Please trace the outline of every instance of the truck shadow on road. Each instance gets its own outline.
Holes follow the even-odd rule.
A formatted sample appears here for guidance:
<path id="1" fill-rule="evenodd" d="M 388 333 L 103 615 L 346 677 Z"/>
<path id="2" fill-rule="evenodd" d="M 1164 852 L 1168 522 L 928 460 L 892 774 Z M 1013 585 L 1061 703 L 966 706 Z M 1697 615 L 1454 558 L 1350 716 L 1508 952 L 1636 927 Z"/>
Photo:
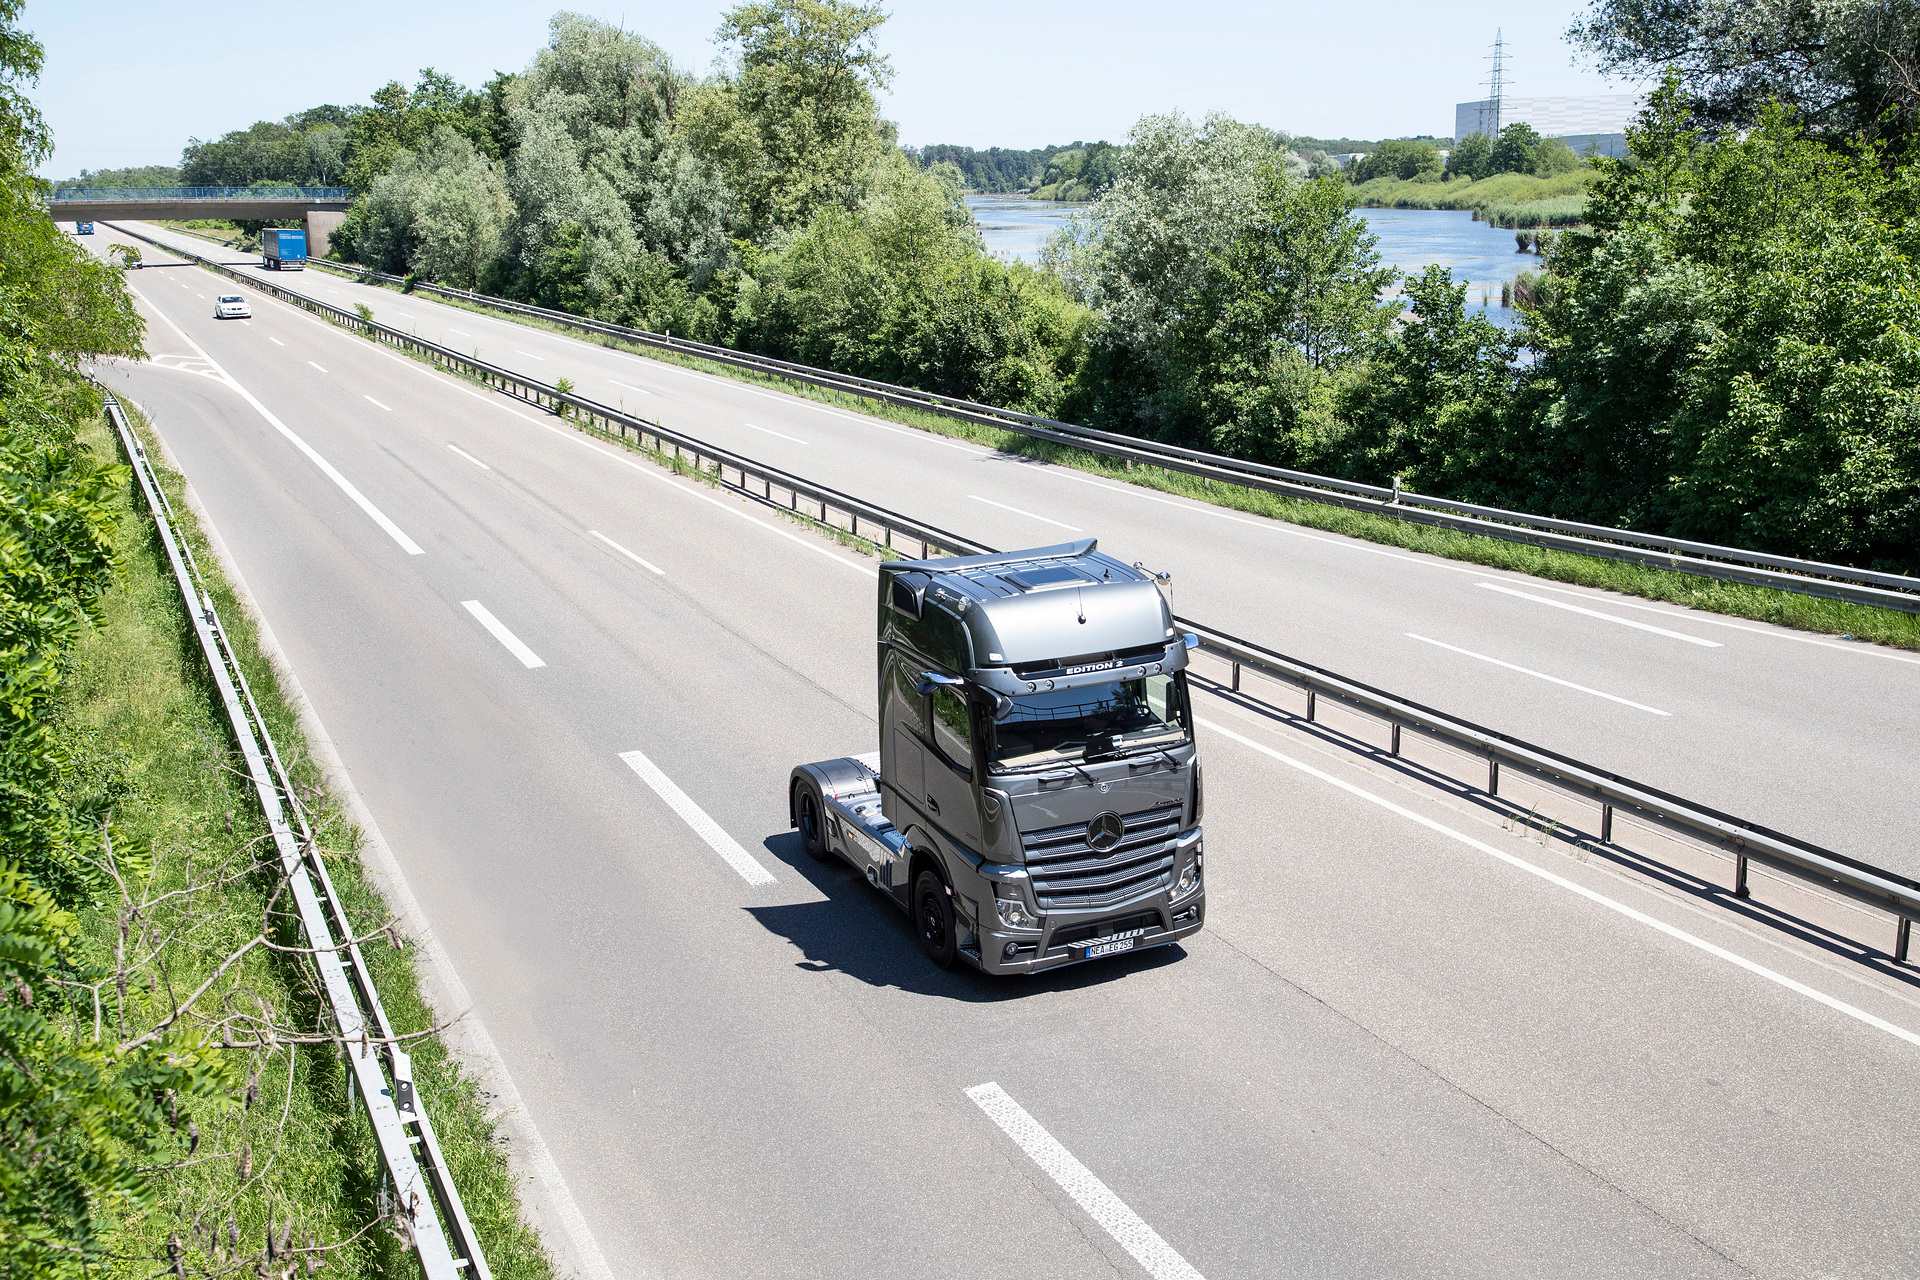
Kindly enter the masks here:
<path id="1" fill-rule="evenodd" d="M 939 970 L 924 956 L 907 916 L 842 860 L 816 861 L 805 853 L 797 832 L 766 837 L 762 848 L 818 889 L 826 901 L 745 908 L 765 929 L 797 946 L 803 955 L 795 967 L 818 973 L 840 972 L 873 986 L 897 988 L 910 993 L 971 1002 L 995 1002 L 1042 993 L 1098 986 L 1179 961 L 1187 952 L 1177 944 L 1062 968 L 1030 977 L 993 977 L 959 963 L 949 970 Z"/>

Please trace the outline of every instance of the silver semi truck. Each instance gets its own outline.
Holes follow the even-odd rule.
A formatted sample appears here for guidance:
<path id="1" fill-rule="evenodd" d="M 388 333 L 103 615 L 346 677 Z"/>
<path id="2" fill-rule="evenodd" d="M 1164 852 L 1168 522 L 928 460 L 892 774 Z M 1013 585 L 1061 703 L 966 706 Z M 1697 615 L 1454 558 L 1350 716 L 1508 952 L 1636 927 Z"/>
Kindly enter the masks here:
<path id="1" fill-rule="evenodd" d="M 1178 634 L 1156 576 L 1104 554 L 1090 540 L 1014 553 L 882 564 L 878 605 L 879 752 L 797 766 L 789 779 L 790 819 L 815 858 L 843 857 L 909 914 L 926 954 L 943 968 L 960 959 L 992 974 L 1031 973 L 1115 953 L 1163 945 L 1199 931 L 1205 916 L 1200 779 L 1185 672 L 1193 638 Z"/>

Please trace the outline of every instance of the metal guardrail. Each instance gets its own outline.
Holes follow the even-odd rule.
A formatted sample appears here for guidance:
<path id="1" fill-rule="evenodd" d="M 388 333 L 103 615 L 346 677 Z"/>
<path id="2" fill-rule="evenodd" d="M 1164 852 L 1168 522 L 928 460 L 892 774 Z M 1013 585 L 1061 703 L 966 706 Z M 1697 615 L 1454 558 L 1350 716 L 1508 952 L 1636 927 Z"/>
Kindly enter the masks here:
<path id="1" fill-rule="evenodd" d="M 1200 637 L 1200 649 L 1231 664 L 1231 690 L 1244 695 L 1242 672 L 1248 669 L 1306 692 L 1306 721 L 1315 722 L 1322 697 L 1371 715 L 1391 726 L 1389 753 L 1399 757 L 1405 728 L 1487 761 L 1486 794 L 1499 796 L 1503 766 L 1517 769 L 1595 802 L 1600 843 L 1612 845 L 1615 812 L 1626 812 L 1666 830 L 1734 854 L 1734 895 L 1748 897 L 1748 863 L 1758 862 L 1795 879 L 1889 913 L 1896 918 L 1894 959 L 1908 960 L 1912 922 L 1920 916 L 1920 881 L 1899 875 L 1409 701 L 1187 619 L 1175 623 Z"/>
<path id="2" fill-rule="evenodd" d="M 1123 460 L 1304 500 L 1502 540 L 1745 584 L 1920 613 L 1920 578 L 1542 516 L 1417 494 L 1397 486 L 1376 486 L 1211 454 L 707 344 L 589 319 L 566 312 L 415 280 L 410 289 L 566 326 L 578 330 L 999 429 Z M 312 258 L 308 263 L 384 284 L 406 284 L 404 277 Z"/>
<path id="3" fill-rule="evenodd" d="M 414 1091 L 409 1060 L 399 1045 L 319 851 L 303 807 L 260 712 L 175 514 L 148 457 L 116 399 L 108 393 L 105 405 L 149 508 L 267 822 L 359 1093 L 363 1101 L 393 1190 L 427 1280 L 491 1280 L 491 1273 L 444 1159 L 423 1101 Z"/>
<path id="4" fill-rule="evenodd" d="M 241 200 L 250 198 L 279 200 L 301 199 L 348 203 L 353 197 L 352 189 L 344 187 L 255 187 L 177 186 L 173 187 L 107 187 L 67 188 L 54 190 L 45 198 L 51 203 L 66 201 L 119 201 L 199 199 Z"/>
<path id="5" fill-rule="evenodd" d="M 1488 764 L 1487 794 L 1498 796 L 1502 766 L 1516 768 L 1594 801 L 1599 807 L 1599 841 L 1611 845 L 1615 810 L 1623 810 L 1664 829 L 1734 853 L 1736 896 L 1747 897 L 1748 861 L 1757 861 L 1790 877 L 1895 916 L 1895 960 L 1907 961 L 1913 920 L 1920 919 L 1920 882 L 1894 873 L 1398 697 L 1188 619 L 1176 622 L 1199 637 L 1202 649 L 1232 664 L 1232 690 L 1241 692 L 1241 671 L 1248 668 L 1307 691 L 1307 720 L 1315 719 L 1318 698 L 1326 695 L 1391 725 L 1391 751 L 1398 756 L 1403 728 L 1411 728 L 1455 748 L 1485 758 Z M 892 531 L 902 531 L 920 543 L 917 556 L 990 553 L 993 548 L 816 486 L 648 422 L 646 432 L 697 458 L 736 468 L 742 479 L 726 486 L 756 499 L 795 508 L 800 495 L 821 505 L 824 524 L 829 503 L 888 531 L 883 544 L 893 548 Z M 494 387 L 543 407 L 576 406 L 594 418 L 616 425 L 644 422 L 529 379 L 487 365 L 169 246 L 160 245 L 239 281 L 311 311 L 378 332 L 383 340 L 447 358 L 453 366 L 481 371 Z M 791 487 L 793 503 L 783 504 L 772 497 L 776 487 Z M 765 493 L 755 493 L 747 478 L 764 479 Z"/>
<path id="6" fill-rule="evenodd" d="M 966 539 L 667 428 L 654 421 L 619 410 L 428 341 L 202 257 L 116 225 L 118 231 L 187 258 L 201 266 L 402 351 L 425 357 L 435 365 L 611 437 L 632 441 L 644 449 L 678 461 L 725 488 L 760 502 L 897 551 L 915 547 L 915 558 L 969 553 L 975 545 Z"/>

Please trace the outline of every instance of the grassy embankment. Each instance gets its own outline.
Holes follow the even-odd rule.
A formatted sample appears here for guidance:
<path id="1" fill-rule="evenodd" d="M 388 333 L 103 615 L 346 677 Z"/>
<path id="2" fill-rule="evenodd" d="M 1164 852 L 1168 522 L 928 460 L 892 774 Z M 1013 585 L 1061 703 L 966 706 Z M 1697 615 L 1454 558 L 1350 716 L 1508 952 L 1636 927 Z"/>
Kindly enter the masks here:
<path id="1" fill-rule="evenodd" d="M 1147 488 L 1302 526 L 1452 559 L 1788 627 L 1920 650 L 1920 618 L 1906 613 L 1519 544 L 1200 479 L 1154 467 L 1138 466 L 1012 432 L 737 368 L 712 361 L 606 337 L 589 337 L 558 322 L 500 312 L 464 299 L 430 295 L 436 301 L 708 373 L 774 389 L 950 437 L 962 439 Z M 353 277 L 353 268 L 327 263 L 330 268 Z M 1472 186 L 1497 183 L 1516 175 L 1504 175 Z"/>
<path id="2" fill-rule="evenodd" d="M 103 601 L 103 620 L 73 650 L 56 722 L 78 787 L 111 799 L 117 823 L 152 847 L 151 894 L 164 894 L 142 922 L 158 953 L 143 979 L 137 969 L 129 994 L 137 1022 L 165 1015 L 167 993 L 195 990 L 225 957 L 260 931 L 273 882 L 272 849 L 151 519 L 130 473 L 117 498 L 122 579 Z M 377 1216 L 379 1157 L 364 1111 L 347 1097 L 347 1071 L 334 1045 L 249 1049 L 252 1103 L 183 1119 L 175 1159 L 154 1176 L 152 1201 L 120 1224 L 111 1243 L 122 1276 L 154 1276 L 168 1270 L 168 1237 L 177 1239 L 182 1274 L 218 1274 L 257 1257 L 270 1228 L 288 1229 L 294 1248 L 341 1243 L 326 1254 L 326 1275 L 415 1276 L 418 1265 Z M 411 1042 L 417 1081 L 495 1275 L 542 1280 L 553 1273 L 536 1237 L 519 1219 L 514 1184 L 476 1085 L 460 1072 L 437 1037 Z M 359 838 L 326 788 L 248 618 L 183 504 L 181 477 L 161 467 L 162 482 L 190 528 L 189 538 L 272 733 L 308 803 L 338 891 L 357 933 L 377 932 L 391 916 L 354 853 Z M 330 1025 L 309 967 L 298 958 L 257 949 L 218 982 L 215 995 L 221 1008 L 242 1008 L 283 1027 L 312 1032 Z M 403 1035 L 433 1027 L 408 952 L 381 940 L 363 949 L 391 1018 Z M 111 955 L 119 922 L 109 910 L 81 913 L 87 948 Z M 98 457 L 120 457 L 110 425 L 100 419 L 82 435 Z M 157 444 L 135 414 L 150 451 Z"/>
<path id="3" fill-rule="evenodd" d="M 1502 174 L 1475 181 L 1423 182 L 1381 178 L 1353 186 L 1351 199 L 1358 206 L 1385 208 L 1471 210 L 1480 219 L 1504 228 L 1573 226 L 1579 222 L 1587 188 L 1595 174 L 1588 168 L 1544 179 L 1520 174 Z"/>

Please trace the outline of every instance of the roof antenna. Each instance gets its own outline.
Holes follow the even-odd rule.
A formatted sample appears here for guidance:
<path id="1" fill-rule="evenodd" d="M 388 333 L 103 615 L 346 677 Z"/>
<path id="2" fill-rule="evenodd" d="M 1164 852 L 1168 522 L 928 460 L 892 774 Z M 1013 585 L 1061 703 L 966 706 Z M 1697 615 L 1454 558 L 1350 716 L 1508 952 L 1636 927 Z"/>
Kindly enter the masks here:
<path id="1" fill-rule="evenodd" d="M 1076 605 L 1078 613 L 1078 620 L 1080 624 L 1086 624 L 1086 619 L 1084 609 L 1084 605 L 1081 588 L 1076 587 Z"/>

